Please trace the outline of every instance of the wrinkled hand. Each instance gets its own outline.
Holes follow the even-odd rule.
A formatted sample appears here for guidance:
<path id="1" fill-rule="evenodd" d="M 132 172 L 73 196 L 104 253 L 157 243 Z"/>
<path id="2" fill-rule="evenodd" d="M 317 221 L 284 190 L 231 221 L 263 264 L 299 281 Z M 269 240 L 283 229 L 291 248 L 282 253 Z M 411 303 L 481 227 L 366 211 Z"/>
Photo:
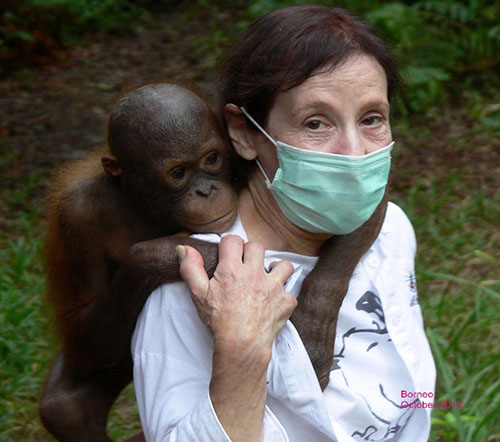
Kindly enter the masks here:
<path id="1" fill-rule="evenodd" d="M 223 237 L 219 245 L 219 263 L 211 280 L 205 272 L 201 255 L 194 249 L 188 246 L 178 248 L 181 275 L 191 291 L 192 298 L 201 319 L 212 331 L 215 345 L 224 345 L 228 348 L 244 348 L 246 352 L 257 351 L 263 348 L 270 350 L 274 338 L 290 316 L 297 304 L 296 299 L 284 290 L 283 285 L 293 271 L 293 265 L 287 261 L 277 262 L 267 274 L 264 268 L 264 246 L 255 242 L 244 243 L 238 236 L 228 235 Z"/>

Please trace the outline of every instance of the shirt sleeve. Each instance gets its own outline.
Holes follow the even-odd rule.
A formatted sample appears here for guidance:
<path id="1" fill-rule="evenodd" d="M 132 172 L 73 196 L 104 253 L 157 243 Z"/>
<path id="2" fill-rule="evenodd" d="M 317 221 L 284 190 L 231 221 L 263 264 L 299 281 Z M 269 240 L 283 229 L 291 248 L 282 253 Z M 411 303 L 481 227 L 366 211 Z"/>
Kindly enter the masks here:
<path id="1" fill-rule="evenodd" d="M 162 442 L 211 442 L 216 441 L 227 442 L 231 441 L 220 422 L 213 407 L 209 394 L 212 364 L 213 342 L 210 331 L 200 320 L 187 287 L 183 282 L 162 286 L 152 293 L 138 319 L 132 342 L 132 354 L 134 362 L 134 385 L 142 426 L 147 441 Z M 282 426 L 269 409 L 266 407 L 263 425 L 264 429 L 264 442 L 287 441 L 287 437 Z"/>

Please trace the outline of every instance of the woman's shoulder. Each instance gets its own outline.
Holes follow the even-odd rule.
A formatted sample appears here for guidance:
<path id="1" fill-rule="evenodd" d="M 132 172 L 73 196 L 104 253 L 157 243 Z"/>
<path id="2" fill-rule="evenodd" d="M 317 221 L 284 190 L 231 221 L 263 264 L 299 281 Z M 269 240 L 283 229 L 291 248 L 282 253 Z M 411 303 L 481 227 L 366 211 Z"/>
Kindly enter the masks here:
<path id="1" fill-rule="evenodd" d="M 389 201 L 386 214 L 379 238 L 388 239 L 390 244 L 395 247 L 408 249 L 410 253 L 414 256 L 416 252 L 416 239 L 414 230 L 410 220 L 404 211 L 396 204 Z"/>
<path id="2" fill-rule="evenodd" d="M 195 308 L 192 301 L 188 287 L 182 280 L 161 285 L 154 290 L 148 297 L 140 315 L 141 319 L 146 320 L 152 323 L 161 323 L 170 322 L 175 323 L 185 316 L 189 316 L 196 312 Z"/>
<path id="3" fill-rule="evenodd" d="M 400 228 L 413 229 L 410 221 L 408 217 L 401 207 L 395 203 L 390 200 L 387 205 L 387 210 L 385 219 L 381 230 L 392 230 L 396 228 Z"/>
<path id="4" fill-rule="evenodd" d="M 138 318 L 132 341 L 133 353 L 153 353 L 159 355 L 165 355 L 174 350 L 179 346 L 192 346 L 197 349 L 198 341 L 205 343 L 211 339 L 207 329 L 200 319 L 192 300 L 188 286 L 182 281 L 162 285 L 153 291 L 148 298 Z"/>

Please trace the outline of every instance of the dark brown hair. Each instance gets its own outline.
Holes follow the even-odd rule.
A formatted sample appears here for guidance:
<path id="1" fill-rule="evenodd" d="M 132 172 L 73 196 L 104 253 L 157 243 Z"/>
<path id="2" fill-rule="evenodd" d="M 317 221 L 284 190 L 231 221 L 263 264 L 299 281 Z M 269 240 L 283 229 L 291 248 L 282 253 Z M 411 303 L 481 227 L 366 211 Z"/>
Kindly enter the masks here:
<path id="1" fill-rule="evenodd" d="M 388 88 L 388 98 L 390 103 L 400 82 L 397 65 L 389 48 L 370 26 L 365 23 L 357 16 L 343 9 L 310 5 L 286 7 L 272 12 L 264 16 L 249 27 L 240 40 L 229 53 L 223 64 L 218 89 L 218 106 L 221 117 L 225 103 L 231 103 L 245 107 L 255 119 L 263 125 L 278 92 L 288 90 L 300 84 L 322 68 L 334 68 L 346 61 L 348 57 L 357 54 L 365 54 L 373 56 L 385 71 Z"/>

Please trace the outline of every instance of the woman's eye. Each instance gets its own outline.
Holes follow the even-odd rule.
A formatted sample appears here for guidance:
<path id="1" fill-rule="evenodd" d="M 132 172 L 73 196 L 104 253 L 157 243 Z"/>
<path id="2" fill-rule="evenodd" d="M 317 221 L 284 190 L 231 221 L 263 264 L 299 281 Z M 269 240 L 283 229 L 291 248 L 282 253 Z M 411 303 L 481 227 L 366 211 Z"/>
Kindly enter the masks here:
<path id="1" fill-rule="evenodd" d="M 308 129 L 315 130 L 319 129 L 322 123 L 318 120 L 312 120 L 308 122 L 307 123 L 306 125 Z"/>
<path id="2" fill-rule="evenodd" d="M 373 126 L 379 124 L 381 121 L 381 117 L 379 116 L 377 116 L 373 115 L 375 116 L 370 116 L 364 119 L 363 118 L 362 124 L 366 126 Z"/>
<path id="3" fill-rule="evenodd" d="M 171 177 L 177 180 L 183 179 L 186 173 L 186 169 L 183 167 L 179 167 L 175 169 L 170 173 L 170 175 Z"/>
<path id="4" fill-rule="evenodd" d="M 208 165 L 212 165 L 216 164 L 219 158 L 219 157 L 217 152 L 213 152 L 207 156 L 205 162 Z"/>

